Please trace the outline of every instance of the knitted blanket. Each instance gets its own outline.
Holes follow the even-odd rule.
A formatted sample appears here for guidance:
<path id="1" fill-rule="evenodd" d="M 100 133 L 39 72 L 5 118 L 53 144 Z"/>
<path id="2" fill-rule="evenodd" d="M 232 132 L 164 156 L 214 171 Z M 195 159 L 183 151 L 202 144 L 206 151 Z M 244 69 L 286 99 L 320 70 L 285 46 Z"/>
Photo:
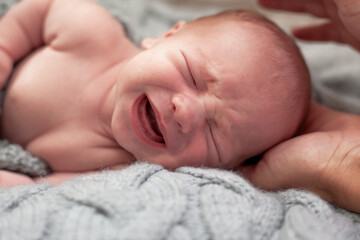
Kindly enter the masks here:
<path id="1" fill-rule="evenodd" d="M 360 227 L 360 216 L 333 207 L 312 194 L 304 191 L 292 190 L 275 193 L 263 192 L 253 187 L 245 180 L 239 176 L 227 171 L 184 167 L 172 172 L 165 170 L 159 166 L 147 164 L 136 164 L 120 171 L 108 171 L 67 181 L 55 188 L 45 184 L 17 187 L 0 192 L 0 236 L 5 240 L 56 239 L 114 239 L 155 240 L 164 239 L 193 240 L 262 239 L 328 239 L 359 239 Z"/>
<path id="2" fill-rule="evenodd" d="M 132 239 L 177 239 L 181 240 L 192 239 L 274 239 L 360 239 L 360 215 L 351 213 L 325 202 L 315 195 L 306 191 L 294 189 L 280 192 L 265 192 L 255 188 L 247 181 L 231 171 L 185 167 L 172 171 L 165 170 L 161 166 L 144 163 L 137 163 L 121 171 L 104 171 L 100 173 L 76 178 L 54 187 L 45 183 L 16 187 L 9 189 L 0 189 L 0 239 L 7 239 Z M 360 113 L 360 79 L 360 57 L 349 48 L 326 44 L 300 44 L 314 79 L 314 98 L 335 108 Z M 105 6 L 120 20 L 126 23 L 128 32 L 134 41 L 138 42 L 143 36 L 153 36 L 161 33 L 179 19 L 190 19 L 217 10 L 209 8 L 193 11 L 173 7 L 165 2 L 142 0 L 98 0 Z M 18 146 L 3 140 L 0 146 L 0 169 L 5 169 L 23 172 L 33 176 L 44 175 L 50 171 L 44 163 Z M 0 14 L 4 13 L 15 0 L 0 0 Z"/>

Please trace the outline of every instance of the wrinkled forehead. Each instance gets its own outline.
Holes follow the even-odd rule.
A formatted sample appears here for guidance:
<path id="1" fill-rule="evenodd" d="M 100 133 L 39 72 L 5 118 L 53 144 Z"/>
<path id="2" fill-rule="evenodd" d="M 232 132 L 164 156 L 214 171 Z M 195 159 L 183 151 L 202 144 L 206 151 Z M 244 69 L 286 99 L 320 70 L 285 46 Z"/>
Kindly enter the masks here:
<path id="1" fill-rule="evenodd" d="M 187 53 L 192 60 L 192 64 L 201 77 L 203 81 L 206 81 L 218 97 L 232 99 L 236 100 L 239 96 L 243 96 L 252 91 L 259 91 L 269 84 L 266 80 L 277 69 L 273 58 L 282 58 L 276 55 L 277 51 L 277 47 L 265 33 L 264 27 L 259 27 L 251 23 L 243 23 L 239 25 L 232 21 L 219 24 L 215 24 L 208 28 L 204 34 L 195 34 L 192 42 L 188 45 Z"/>
<path id="2" fill-rule="evenodd" d="M 285 61 L 282 51 L 274 42 L 273 33 L 264 27 L 251 22 L 226 20 L 220 21 L 210 18 L 210 20 L 206 20 L 189 24 L 185 38 L 183 42 L 185 47 L 185 53 L 198 79 L 204 83 L 211 94 L 226 102 L 227 107 L 237 111 L 245 109 L 253 108 L 254 103 L 260 103 L 266 101 L 265 97 L 271 95 L 275 87 L 271 80 L 276 79 L 275 75 L 279 72 L 279 62 Z"/>
<path id="3" fill-rule="evenodd" d="M 191 57 L 195 60 L 191 62 L 198 73 L 200 80 L 206 83 L 209 93 L 215 95 L 219 100 L 222 105 L 222 109 L 228 109 L 227 117 L 232 123 L 239 122 L 239 118 L 244 115 L 250 118 L 255 116 L 258 110 L 261 111 L 262 107 L 271 102 L 271 97 L 274 96 L 274 88 L 278 87 L 273 84 L 272 80 L 278 69 L 274 58 L 281 58 L 276 55 L 276 46 L 269 40 L 263 39 L 261 34 L 258 34 L 259 29 L 250 24 L 236 31 L 218 31 L 218 33 L 224 32 L 224 35 L 216 35 L 214 31 L 206 36 L 211 36 L 208 41 L 198 45 L 192 45 Z"/>

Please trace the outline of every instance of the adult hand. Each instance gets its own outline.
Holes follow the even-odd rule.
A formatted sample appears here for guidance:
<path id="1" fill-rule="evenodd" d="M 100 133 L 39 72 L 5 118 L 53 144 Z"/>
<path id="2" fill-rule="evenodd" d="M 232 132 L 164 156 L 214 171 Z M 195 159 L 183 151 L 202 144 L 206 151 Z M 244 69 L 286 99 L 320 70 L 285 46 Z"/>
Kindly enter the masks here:
<path id="1" fill-rule="evenodd" d="M 306 12 L 318 17 L 327 18 L 329 21 L 323 24 L 315 26 L 309 26 L 298 28 L 293 31 L 294 35 L 299 38 L 304 40 L 327 41 L 334 41 L 349 44 L 360 51 L 360 1 L 356 0 L 258 0 L 259 3 L 265 7 L 296 12 Z"/>
<path id="2" fill-rule="evenodd" d="M 267 151 L 262 158 L 256 165 L 243 167 L 240 171 L 246 177 L 256 186 L 268 190 L 280 190 L 290 188 L 299 188 L 309 190 L 318 194 L 323 198 L 348 210 L 360 213 L 360 116 L 337 112 L 325 107 L 312 103 L 301 135 L 282 143 Z"/>

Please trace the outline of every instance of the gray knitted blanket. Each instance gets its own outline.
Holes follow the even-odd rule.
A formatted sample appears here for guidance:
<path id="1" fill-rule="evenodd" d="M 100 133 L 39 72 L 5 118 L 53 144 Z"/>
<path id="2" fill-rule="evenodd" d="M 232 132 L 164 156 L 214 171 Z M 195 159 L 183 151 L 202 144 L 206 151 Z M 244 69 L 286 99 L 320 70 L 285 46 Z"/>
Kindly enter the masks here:
<path id="1" fill-rule="evenodd" d="M 289 190 L 275 193 L 258 190 L 240 176 L 225 170 L 182 167 L 173 172 L 156 165 L 138 163 L 120 171 L 107 171 L 70 180 L 56 187 L 51 186 L 45 183 L 4 189 L 0 189 L 0 239 L 10 240 L 57 239 L 170 239 L 174 240 L 201 239 L 285 239 L 360 239 L 360 215 L 351 213 L 325 202 L 312 193 L 300 190 Z M 360 113 L 360 57 L 349 48 L 326 44 L 308 45 L 300 44 L 314 78 L 314 98 L 337 109 Z M 146 0 L 102 0 L 101 3 L 123 22 L 127 23 L 128 32 L 137 43 L 143 36 L 153 36 L 161 33 L 179 19 L 190 19 L 217 10 L 206 8 L 196 11 L 176 8 L 164 3 Z M 0 142 L 0 169 L 5 169 L 22 172 L 33 176 L 44 175 L 50 171 L 42 161 L 23 150 L 19 146 L 4 141 Z M 0 16 L 11 4 L 17 0 L 0 0 Z"/>

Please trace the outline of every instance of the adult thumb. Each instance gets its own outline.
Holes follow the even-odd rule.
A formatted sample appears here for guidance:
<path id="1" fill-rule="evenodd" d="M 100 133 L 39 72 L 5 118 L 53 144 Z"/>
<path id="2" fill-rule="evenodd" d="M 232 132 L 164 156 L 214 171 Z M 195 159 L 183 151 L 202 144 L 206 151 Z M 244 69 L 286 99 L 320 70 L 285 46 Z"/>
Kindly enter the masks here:
<path id="1" fill-rule="evenodd" d="M 246 178 L 255 186 L 262 189 L 267 190 L 278 190 L 290 188 L 294 186 L 293 176 L 289 175 L 280 167 L 280 168 L 271 163 L 270 165 L 267 161 L 263 159 L 255 165 L 244 166 L 239 169 L 240 174 L 241 174 Z"/>
<path id="2" fill-rule="evenodd" d="M 255 186 L 265 190 L 278 190 L 292 188 L 308 188 L 316 182 L 314 170 L 312 166 L 307 162 L 303 160 L 303 156 L 300 154 L 293 154 L 294 152 L 299 153 L 296 149 L 292 149 L 294 140 L 291 140 L 286 143 L 279 145 L 265 153 L 259 162 L 255 165 L 244 166 L 239 169 L 239 172 Z"/>

